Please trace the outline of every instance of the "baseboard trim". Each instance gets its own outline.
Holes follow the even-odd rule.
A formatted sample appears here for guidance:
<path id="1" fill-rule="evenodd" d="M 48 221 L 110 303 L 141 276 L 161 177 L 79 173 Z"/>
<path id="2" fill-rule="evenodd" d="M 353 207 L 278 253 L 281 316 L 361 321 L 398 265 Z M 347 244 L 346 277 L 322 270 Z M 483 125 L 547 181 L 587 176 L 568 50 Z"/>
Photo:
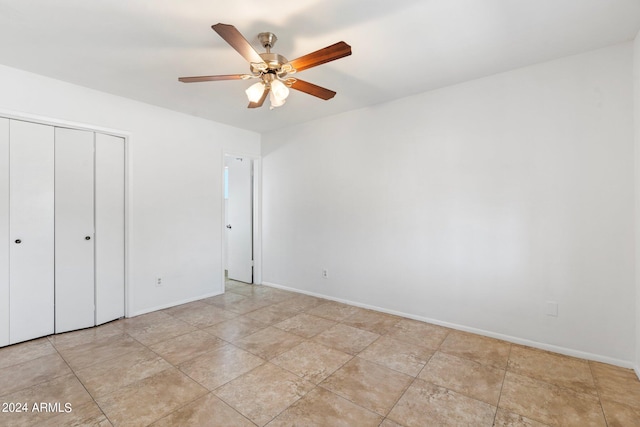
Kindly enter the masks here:
<path id="1" fill-rule="evenodd" d="M 640 378 L 640 369 L 631 362 L 610 357 L 577 350 L 530 340 L 485 330 L 416 315 L 357 302 L 319 293 L 302 290 L 269 282 L 262 281 L 262 285 L 321 298 L 375 311 L 399 316 L 461 331 L 489 337 L 517 344 L 540 349 L 578 358 L 604 363 L 635 370 L 636 375 Z"/>

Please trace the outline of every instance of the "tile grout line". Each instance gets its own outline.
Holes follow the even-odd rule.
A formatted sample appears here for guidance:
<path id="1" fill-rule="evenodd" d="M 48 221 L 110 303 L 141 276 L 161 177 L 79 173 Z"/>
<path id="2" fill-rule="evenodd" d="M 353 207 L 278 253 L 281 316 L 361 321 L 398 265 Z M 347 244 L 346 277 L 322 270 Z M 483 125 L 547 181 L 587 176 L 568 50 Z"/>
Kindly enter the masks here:
<path id="1" fill-rule="evenodd" d="M 597 395 L 598 399 L 598 403 L 602 412 L 603 417 L 605 421 L 605 423 L 608 427 L 609 423 L 602 403 L 602 397 L 601 399 L 599 388 L 597 383 L 596 376 L 593 371 L 593 369 L 591 361 L 587 361 L 594 385 Z"/>
<path id="2" fill-rule="evenodd" d="M 81 380 L 78 376 L 76 372 L 63 355 L 59 351 L 57 347 L 49 340 L 52 346 L 63 360 L 68 367 L 71 371 L 76 379 L 80 384 L 86 392 L 91 399 L 95 404 L 108 422 L 113 426 L 114 424 L 104 411 L 103 409 L 97 401 L 95 397 L 89 391 Z"/>
<path id="3" fill-rule="evenodd" d="M 496 404 L 496 411 L 494 415 L 494 418 L 493 425 L 495 425 L 498 413 L 500 409 L 500 402 L 502 398 L 502 395 L 506 379 L 507 373 L 509 370 L 509 363 L 511 358 L 511 354 L 513 349 L 513 345 L 511 344 L 510 343 L 509 349 L 509 353 L 507 359 L 507 363 L 505 367 L 499 394 L 497 403 Z"/>

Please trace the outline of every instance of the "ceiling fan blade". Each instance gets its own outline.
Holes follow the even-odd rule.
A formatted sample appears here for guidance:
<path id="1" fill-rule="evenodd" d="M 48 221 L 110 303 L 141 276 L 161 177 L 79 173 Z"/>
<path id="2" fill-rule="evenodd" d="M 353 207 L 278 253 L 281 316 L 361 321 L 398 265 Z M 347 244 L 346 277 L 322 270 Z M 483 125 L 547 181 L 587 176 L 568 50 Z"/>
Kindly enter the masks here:
<path id="1" fill-rule="evenodd" d="M 209 81 L 232 80 L 237 80 L 242 79 L 247 75 L 243 74 L 235 74 L 231 75 L 222 75 L 204 76 L 184 77 L 180 77 L 178 80 L 184 83 L 203 82 Z"/>
<path id="2" fill-rule="evenodd" d="M 239 53 L 250 63 L 262 63 L 264 62 L 258 53 L 242 35 L 233 25 L 219 23 L 212 26 L 212 29 L 218 33 L 221 37 Z"/>
<path id="3" fill-rule="evenodd" d="M 256 102 L 250 102 L 248 106 L 248 108 L 258 108 L 262 106 L 266 99 L 269 93 L 270 89 L 266 88 L 268 89 L 265 89 L 261 98 Z"/>
<path id="4" fill-rule="evenodd" d="M 336 92 L 316 85 L 299 79 L 297 79 L 296 82 L 291 85 L 291 88 L 311 95 L 315 96 L 324 100 L 328 100 L 332 98 L 336 95 Z"/>
<path id="5" fill-rule="evenodd" d="M 319 65 L 347 56 L 352 55 L 351 46 L 342 41 L 319 50 L 303 56 L 289 62 L 298 72 Z"/>

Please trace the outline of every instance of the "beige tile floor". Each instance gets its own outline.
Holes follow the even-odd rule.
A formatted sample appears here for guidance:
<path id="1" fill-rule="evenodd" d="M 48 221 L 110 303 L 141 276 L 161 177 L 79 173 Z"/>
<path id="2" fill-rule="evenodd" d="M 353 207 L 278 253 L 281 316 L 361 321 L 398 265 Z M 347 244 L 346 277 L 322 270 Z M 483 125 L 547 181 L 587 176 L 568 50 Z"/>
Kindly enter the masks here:
<path id="1" fill-rule="evenodd" d="M 0 412 L 0 426 L 265 426 L 529 426 L 640 426 L 640 382 L 631 370 L 559 355 L 450 329 L 266 287 L 257 287 L 229 281 L 224 295 L 84 330 L 48 337 L 0 349 L 0 402 L 5 410 L 27 407 L 28 412 Z M 36 412 L 42 402 L 53 404 Z"/>

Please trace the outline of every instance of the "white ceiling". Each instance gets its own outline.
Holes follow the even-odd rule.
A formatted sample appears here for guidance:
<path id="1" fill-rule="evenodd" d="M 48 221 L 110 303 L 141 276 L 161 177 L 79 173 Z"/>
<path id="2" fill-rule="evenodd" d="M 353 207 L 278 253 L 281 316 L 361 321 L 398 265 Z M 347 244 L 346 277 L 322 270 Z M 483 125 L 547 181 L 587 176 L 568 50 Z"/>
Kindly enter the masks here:
<path id="1" fill-rule="evenodd" d="M 304 0 L 272 2 L 249 0 L 0 0 L 0 63 L 69 82 L 243 128 L 263 132 L 548 60 L 598 48 L 632 39 L 640 28 L 640 0 Z M 336 97 L 328 102 L 293 90 L 285 106 L 270 111 L 266 102 L 264 108 L 249 110 L 244 90 L 252 81 L 226 81 L 184 84 L 176 79 L 181 76 L 246 73 L 248 64 L 210 28 L 219 22 L 233 25 L 262 53 L 255 36 L 262 31 L 273 31 L 279 38 L 274 50 L 290 60 L 342 40 L 352 45 L 353 55 L 300 73 L 302 79 L 336 91 Z"/>

